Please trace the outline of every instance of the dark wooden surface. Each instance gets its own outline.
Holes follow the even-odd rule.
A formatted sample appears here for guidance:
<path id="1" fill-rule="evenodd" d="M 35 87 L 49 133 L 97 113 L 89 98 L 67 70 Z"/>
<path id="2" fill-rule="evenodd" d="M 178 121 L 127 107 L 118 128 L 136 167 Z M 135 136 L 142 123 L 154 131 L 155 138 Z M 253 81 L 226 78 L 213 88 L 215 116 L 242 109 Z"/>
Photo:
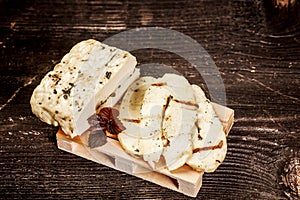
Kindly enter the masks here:
<path id="1" fill-rule="evenodd" d="M 179 31 L 198 41 L 210 54 L 218 67 L 225 85 L 227 97 L 227 105 L 235 110 L 235 124 L 228 137 L 228 153 L 224 162 L 215 173 L 205 174 L 202 188 L 198 195 L 197 199 L 277 199 L 300 198 L 296 188 L 300 185 L 299 181 L 290 183 L 291 187 L 281 179 L 287 172 L 296 172 L 297 166 L 288 171 L 287 165 L 298 161 L 300 154 L 300 108 L 300 51 L 299 2 L 295 0 L 293 5 L 285 8 L 272 7 L 274 1 L 253 1 L 247 0 L 225 1 L 167 1 L 151 2 L 127 1 L 123 2 L 111 1 L 107 3 L 95 1 L 34 1 L 0 0 L 0 162 L 0 199 L 7 199 L 122 199 L 126 198 L 151 199 L 183 199 L 188 197 L 183 195 L 59 150 L 56 145 L 55 135 L 57 128 L 42 123 L 31 113 L 29 101 L 32 92 L 46 72 L 50 70 L 74 44 L 84 39 L 93 38 L 101 41 L 112 35 L 131 28 L 150 26 L 158 26 Z M 153 49 L 133 51 L 140 63 L 151 63 L 156 62 L 170 65 L 186 74 L 192 82 L 201 84 L 201 78 L 193 72 L 189 73 L 189 64 L 178 56 Z"/>

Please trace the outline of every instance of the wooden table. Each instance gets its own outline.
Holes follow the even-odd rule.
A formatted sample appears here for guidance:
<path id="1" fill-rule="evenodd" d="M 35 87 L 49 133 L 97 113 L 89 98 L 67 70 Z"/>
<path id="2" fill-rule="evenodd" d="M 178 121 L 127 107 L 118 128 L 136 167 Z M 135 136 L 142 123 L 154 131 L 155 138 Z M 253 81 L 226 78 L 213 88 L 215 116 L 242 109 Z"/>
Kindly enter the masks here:
<path id="1" fill-rule="evenodd" d="M 55 136 L 57 129 L 42 122 L 31 113 L 29 101 L 32 92 L 46 72 L 53 68 L 75 43 L 88 38 L 94 38 L 101 41 L 120 32 L 139 27 L 162 27 L 180 32 L 194 39 L 206 49 L 218 67 L 226 90 L 227 106 L 235 110 L 235 123 L 228 137 L 228 153 L 224 162 L 215 173 L 205 174 L 203 185 L 196 199 L 275 199 L 300 198 L 300 142 L 299 135 L 300 97 L 299 93 L 300 81 L 300 50 L 299 1 L 290 1 L 290 6 L 283 1 L 252 1 L 248 0 L 228 1 L 198 1 L 185 3 L 184 1 L 162 1 L 155 3 L 149 0 L 144 2 L 132 1 L 123 2 L 111 1 L 107 3 L 95 1 L 14 1 L 2 0 L 0 4 L 0 109 L 0 168 L 1 172 L 0 189 L 0 199 L 115 199 L 134 198 L 157 199 L 184 199 L 186 196 L 62 151 L 57 148 Z M 199 74 L 191 70 L 190 64 L 175 54 L 155 49 L 141 49 L 132 52 L 137 58 L 140 64 L 156 62 L 170 66 L 184 74 L 192 82 L 205 87 Z"/>

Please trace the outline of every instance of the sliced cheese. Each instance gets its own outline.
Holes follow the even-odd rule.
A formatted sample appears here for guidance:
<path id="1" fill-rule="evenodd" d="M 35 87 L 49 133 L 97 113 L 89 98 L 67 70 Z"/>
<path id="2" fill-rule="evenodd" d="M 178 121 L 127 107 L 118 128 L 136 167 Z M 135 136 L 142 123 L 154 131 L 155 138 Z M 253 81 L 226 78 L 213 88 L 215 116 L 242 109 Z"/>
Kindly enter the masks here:
<path id="1" fill-rule="evenodd" d="M 187 160 L 187 164 L 191 166 L 195 170 L 207 172 L 211 172 L 215 171 L 217 167 L 222 163 L 225 158 L 226 153 L 227 149 L 226 135 L 224 132 L 223 127 L 210 102 L 205 96 L 204 92 L 202 91 L 200 87 L 196 85 L 192 85 L 192 86 L 196 100 L 199 106 L 197 124 L 198 130 L 192 135 L 194 152 L 192 156 Z"/>
<path id="2" fill-rule="evenodd" d="M 166 83 L 174 97 L 175 98 L 185 101 L 195 102 L 195 101 L 192 88 L 190 84 L 186 78 L 180 75 L 167 73 L 162 77 L 157 80 L 158 83 Z"/>
<path id="3" fill-rule="evenodd" d="M 155 163 L 163 156 L 166 162 L 166 166 L 170 171 L 181 167 L 192 154 L 192 143 L 191 132 L 196 131 L 195 123 L 197 115 L 197 108 L 194 97 L 192 87 L 184 77 L 173 74 L 165 74 L 162 78 L 156 79 L 149 77 L 142 77 L 130 86 L 122 101 L 120 111 L 120 119 L 126 129 L 118 135 L 119 140 L 125 151 L 133 155 L 139 155 L 153 167 L 155 167 Z"/>
<path id="4" fill-rule="evenodd" d="M 145 95 L 145 91 L 150 87 L 151 83 L 155 81 L 156 79 L 152 77 L 140 77 L 140 78 L 130 85 L 130 86 L 127 90 L 122 100 L 122 102 L 120 108 L 120 118 L 139 118 L 140 116 L 140 110 L 143 103 L 143 100 Z"/>
<path id="5" fill-rule="evenodd" d="M 191 132 L 194 132 L 196 130 L 195 125 L 196 115 L 196 111 L 191 109 L 186 109 L 185 105 L 177 102 L 172 99 L 169 103 L 169 105 L 166 110 L 165 115 L 163 122 L 163 139 L 166 140 L 164 150 L 162 155 L 165 159 L 167 168 L 170 170 L 174 170 L 184 165 L 189 157 L 190 157 L 192 153 L 192 149 Z"/>
<path id="6" fill-rule="evenodd" d="M 30 100 L 32 112 L 43 121 L 56 126 L 60 125 L 63 131 L 67 134 L 73 137 L 81 134 L 90 127 L 86 119 L 95 113 L 95 109 L 103 104 L 107 99 L 124 81 L 124 77 L 129 77 L 134 71 L 136 63 L 135 57 L 125 51 L 106 45 L 95 40 L 90 39 L 81 42 L 75 45 L 62 59 L 60 63 L 55 66 L 53 70 L 48 73 L 34 91 Z"/>
<path id="7" fill-rule="evenodd" d="M 166 163 L 166 167 L 170 170 L 174 170 L 184 165 L 187 159 L 191 156 L 192 152 L 192 148 L 191 133 L 196 130 L 195 123 L 197 115 L 195 99 L 194 97 L 192 88 L 188 81 L 182 76 L 174 74 L 166 74 L 158 80 L 162 82 L 167 84 L 162 87 L 168 87 L 172 96 L 166 109 L 164 116 L 162 129 L 164 140 L 167 140 L 167 145 L 165 145 L 164 150 L 162 155 L 165 159 Z"/>
<path id="8" fill-rule="evenodd" d="M 132 88 L 129 88 L 128 92 L 125 96 L 121 104 L 120 117 L 123 124 L 126 129 L 117 136 L 123 148 L 130 154 L 143 156 L 143 159 L 149 163 L 154 168 L 154 163 L 159 161 L 163 148 L 163 143 L 161 137 L 162 110 L 165 108 L 162 102 L 166 102 L 170 92 L 164 88 L 151 85 L 152 79 L 146 78 L 138 81 L 138 84 L 134 83 Z M 143 80 L 147 81 L 142 84 Z M 135 101 L 139 99 L 142 101 Z"/>

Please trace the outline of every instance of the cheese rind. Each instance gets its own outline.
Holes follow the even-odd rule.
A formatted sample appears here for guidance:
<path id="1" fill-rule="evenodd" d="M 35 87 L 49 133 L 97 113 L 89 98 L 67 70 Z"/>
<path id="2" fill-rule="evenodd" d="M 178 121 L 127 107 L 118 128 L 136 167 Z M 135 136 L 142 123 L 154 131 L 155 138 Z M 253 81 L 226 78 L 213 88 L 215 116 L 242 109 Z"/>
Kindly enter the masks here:
<path id="1" fill-rule="evenodd" d="M 56 126 L 60 125 L 63 131 L 67 134 L 73 137 L 81 134 L 90 127 L 86 119 L 95 113 L 96 108 L 105 102 L 108 97 L 121 85 L 124 77 L 129 76 L 134 72 L 136 64 L 136 58 L 127 52 L 104 44 L 92 39 L 88 39 L 77 44 L 62 59 L 60 63 L 42 79 L 40 84 L 36 88 L 33 93 L 30 102 L 33 113 L 43 121 L 49 124 Z"/>

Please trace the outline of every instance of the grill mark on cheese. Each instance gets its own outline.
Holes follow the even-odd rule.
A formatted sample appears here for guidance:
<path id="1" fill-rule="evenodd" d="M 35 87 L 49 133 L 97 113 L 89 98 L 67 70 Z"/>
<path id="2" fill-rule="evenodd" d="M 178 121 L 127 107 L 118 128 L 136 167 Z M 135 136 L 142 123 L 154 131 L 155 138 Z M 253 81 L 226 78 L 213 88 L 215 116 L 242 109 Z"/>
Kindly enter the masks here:
<path id="1" fill-rule="evenodd" d="M 163 147 L 166 147 L 170 145 L 170 142 L 168 138 L 164 135 L 164 131 L 162 131 L 162 137 L 161 138 L 163 142 Z"/>
<path id="2" fill-rule="evenodd" d="M 221 149 L 223 145 L 223 140 L 221 140 L 217 145 L 204 147 L 200 148 L 193 149 L 193 153 L 198 153 L 198 152 L 210 150 Z"/>
<path id="3" fill-rule="evenodd" d="M 151 86 L 159 86 L 157 87 L 163 86 L 168 84 L 165 82 L 160 82 L 158 83 L 152 83 Z"/>
<path id="4" fill-rule="evenodd" d="M 141 121 L 140 119 L 132 119 L 124 118 L 123 120 L 127 122 L 138 123 L 142 122 Z"/>
<path id="5" fill-rule="evenodd" d="M 174 99 L 175 102 L 190 106 L 196 107 L 198 110 L 199 106 L 197 103 L 195 103 L 190 101 L 186 101 L 182 100 Z"/>
<path id="6" fill-rule="evenodd" d="M 168 146 L 170 143 L 170 142 L 166 136 L 165 137 L 165 133 L 163 129 L 163 123 L 165 119 L 165 116 L 166 110 L 168 107 L 170 103 L 170 102 L 173 98 L 173 96 L 171 95 L 169 96 L 168 96 L 166 100 L 166 104 L 163 106 L 162 115 L 161 122 L 160 126 L 162 135 L 161 138 L 163 142 L 164 147 Z"/>
<path id="7" fill-rule="evenodd" d="M 201 127 L 199 125 L 197 121 L 195 121 L 195 126 L 197 129 L 198 136 L 198 140 L 202 140 L 203 139 L 201 135 L 200 136 Z"/>

